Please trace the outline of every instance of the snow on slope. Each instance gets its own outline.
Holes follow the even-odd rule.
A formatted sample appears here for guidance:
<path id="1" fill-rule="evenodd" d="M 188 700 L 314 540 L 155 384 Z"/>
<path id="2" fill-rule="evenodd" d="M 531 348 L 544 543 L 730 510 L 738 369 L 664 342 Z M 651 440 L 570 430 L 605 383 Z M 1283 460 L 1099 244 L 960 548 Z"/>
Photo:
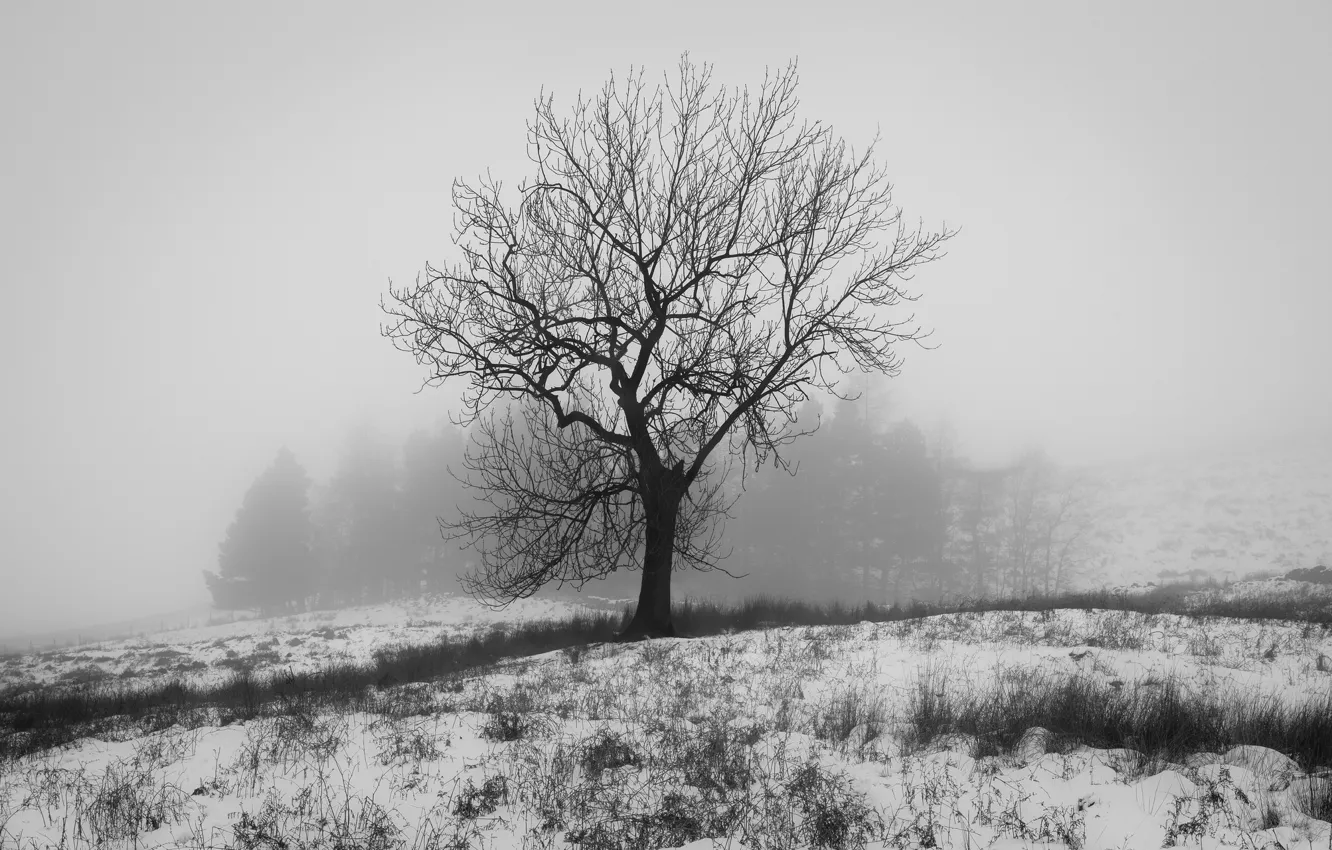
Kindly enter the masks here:
<path id="1" fill-rule="evenodd" d="M 1100 546 L 1108 558 L 1108 569 L 1121 583 L 1160 581 L 1163 573 L 1183 576 L 1193 569 L 1218 580 L 1237 579 L 1254 572 L 1281 572 L 1322 563 L 1332 566 L 1332 441 L 1324 440 L 1224 454 L 1219 453 L 1122 463 L 1086 470 L 1099 487 L 1097 524 L 1103 535 Z"/>
<path id="2" fill-rule="evenodd" d="M 1292 703 L 1328 698 L 1332 633 L 1321 627 L 1101 611 L 947 615 L 897 623 L 769 630 L 692 640 L 662 640 L 548 653 L 463 679 L 391 689 L 371 714 L 325 714 L 313 709 L 219 727 L 177 728 L 130 740 L 90 740 L 0 768 L 0 843 L 7 847 L 67 846 L 206 847 L 612 847 L 644 836 L 646 847 L 788 849 L 823 841 L 834 846 L 1148 848 L 1176 841 L 1203 847 L 1330 847 L 1332 824 L 1307 817 L 1300 801 L 1332 780 L 1303 773 L 1285 756 L 1257 748 L 1197 755 L 1184 764 L 1150 764 L 1136 751 L 1078 748 L 1054 753 L 1048 737 L 1031 730 L 1011 752 L 982 756 L 963 735 L 909 748 L 902 718 L 921 687 L 1025 687 L 1044 678 L 1082 677 L 1120 689 L 1152 688 L 1173 673 L 1189 690 L 1239 702 L 1259 695 Z M 877 705 L 886 723 L 835 731 L 848 695 Z"/>
<path id="3" fill-rule="evenodd" d="M 535 598 L 520 600 L 503 609 L 492 609 L 462 595 L 438 595 L 415 600 L 267 618 L 248 617 L 229 622 L 156 632 L 134 638 L 98 642 L 0 659 L 0 688 L 118 679 L 133 682 L 147 682 L 164 678 L 217 682 L 243 666 L 261 674 L 277 669 L 301 672 L 317 670 L 329 663 L 370 660 L 377 649 L 391 646 L 428 644 L 444 637 L 469 634 L 479 627 L 562 617 L 578 609 L 618 608 L 614 602 L 588 596 L 582 604 L 559 599 Z"/>

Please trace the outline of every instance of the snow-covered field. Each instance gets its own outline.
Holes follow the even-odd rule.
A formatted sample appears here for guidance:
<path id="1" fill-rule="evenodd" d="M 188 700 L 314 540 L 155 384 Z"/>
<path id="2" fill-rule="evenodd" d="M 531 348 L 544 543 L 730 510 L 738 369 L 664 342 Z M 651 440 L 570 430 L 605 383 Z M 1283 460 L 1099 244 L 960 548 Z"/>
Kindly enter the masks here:
<path id="1" fill-rule="evenodd" d="M 1032 728 L 1007 747 L 957 733 L 922 741 L 912 720 L 935 701 L 1009 700 L 1072 681 L 1116 700 L 1178 684 L 1186 701 L 1209 699 L 1218 704 L 1332 707 L 1332 631 L 1318 625 L 1060 609 L 1044 613 L 992 612 L 853 626 L 777 628 L 698 639 L 598 645 L 511 661 L 468 677 L 377 690 L 357 714 L 294 703 L 249 721 L 90 739 L 0 766 L 0 845 L 8 847 L 382 847 L 787 848 L 825 846 L 993 848 L 1332 847 L 1332 825 L 1307 814 L 1332 797 L 1327 765 L 1299 765 L 1278 752 L 1252 747 L 1189 755 L 1167 764 L 1129 747 L 1091 749 Z M 141 662 L 168 648 L 205 662 L 227 651 L 280 651 L 285 666 L 361 657 L 378 646 L 543 614 L 545 610 L 490 612 L 453 600 L 460 622 L 414 625 L 385 608 L 243 623 L 156 637 L 137 654 Z M 61 680 L 61 670 L 101 661 L 79 658 L 52 665 L 22 663 L 22 679 Z"/>
<path id="2" fill-rule="evenodd" d="M 1195 570 L 1215 580 L 1236 579 L 1254 572 L 1280 572 L 1322 563 L 1332 567 L 1332 441 L 1325 438 L 1252 448 L 1245 452 L 1204 452 L 1191 456 L 1138 460 L 1084 470 L 1095 483 L 1098 548 L 1106 555 L 1109 571 L 1120 583 L 1156 581 Z"/>
<path id="3" fill-rule="evenodd" d="M 496 611 L 461 595 L 440 595 L 415 600 L 262 619 L 249 616 L 223 623 L 163 631 L 128 639 L 101 641 L 0 658 L 0 688 L 101 681 L 149 682 L 166 678 L 215 683 L 243 667 L 260 674 L 276 671 L 310 672 L 331 663 L 369 661 L 377 649 L 424 644 L 503 624 L 561 617 L 580 609 L 596 610 L 619 609 L 616 601 L 586 596 L 584 605 L 551 598 L 524 599 Z"/>

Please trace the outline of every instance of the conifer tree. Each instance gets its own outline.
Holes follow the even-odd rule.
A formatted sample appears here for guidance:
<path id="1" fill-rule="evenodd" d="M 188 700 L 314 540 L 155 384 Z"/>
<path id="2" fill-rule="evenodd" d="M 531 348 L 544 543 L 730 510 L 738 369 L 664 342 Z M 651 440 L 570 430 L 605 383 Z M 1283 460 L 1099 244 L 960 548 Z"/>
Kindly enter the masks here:
<path id="1" fill-rule="evenodd" d="M 258 608 L 266 610 L 280 609 L 305 599 L 313 585 L 313 561 L 311 553 L 311 528 L 307 500 L 310 479 L 290 451 L 283 446 L 271 465 L 251 485 L 219 548 L 218 573 L 204 571 L 204 577 L 217 608 Z"/>

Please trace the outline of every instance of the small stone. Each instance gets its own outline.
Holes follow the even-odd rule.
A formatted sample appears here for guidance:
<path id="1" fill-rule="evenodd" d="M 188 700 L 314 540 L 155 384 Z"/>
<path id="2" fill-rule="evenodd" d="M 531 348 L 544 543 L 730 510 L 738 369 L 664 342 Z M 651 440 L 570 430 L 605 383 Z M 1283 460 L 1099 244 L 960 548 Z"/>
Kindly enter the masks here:
<path id="1" fill-rule="evenodd" d="M 847 747 L 854 750 L 864 747 L 866 743 L 874 737 L 869 727 L 865 724 L 861 723 L 851 729 L 846 740 Z"/>
<path id="2" fill-rule="evenodd" d="M 1047 752 L 1053 735 L 1050 731 L 1042 727 L 1030 727 L 1022 735 L 1013 752 L 1015 759 L 1020 763 L 1025 765 L 1035 761 Z"/>

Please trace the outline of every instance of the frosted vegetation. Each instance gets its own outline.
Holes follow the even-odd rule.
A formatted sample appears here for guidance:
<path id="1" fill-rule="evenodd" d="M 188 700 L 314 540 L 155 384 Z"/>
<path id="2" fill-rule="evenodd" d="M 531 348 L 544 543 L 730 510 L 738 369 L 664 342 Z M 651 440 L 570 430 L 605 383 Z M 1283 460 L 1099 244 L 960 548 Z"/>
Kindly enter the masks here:
<path id="1" fill-rule="evenodd" d="M 693 603 L 676 612 L 682 631 L 703 637 L 624 643 L 608 641 L 626 614 L 539 603 L 502 615 L 456 599 L 233 623 L 5 662 L 0 715 L 0 841 L 6 847 L 434 847 L 735 848 L 856 847 L 1332 847 L 1332 598 L 1327 587 L 1271 580 L 1176 597 L 1160 593 L 1029 601 L 1029 610 L 846 609 L 755 600 L 740 609 Z"/>

